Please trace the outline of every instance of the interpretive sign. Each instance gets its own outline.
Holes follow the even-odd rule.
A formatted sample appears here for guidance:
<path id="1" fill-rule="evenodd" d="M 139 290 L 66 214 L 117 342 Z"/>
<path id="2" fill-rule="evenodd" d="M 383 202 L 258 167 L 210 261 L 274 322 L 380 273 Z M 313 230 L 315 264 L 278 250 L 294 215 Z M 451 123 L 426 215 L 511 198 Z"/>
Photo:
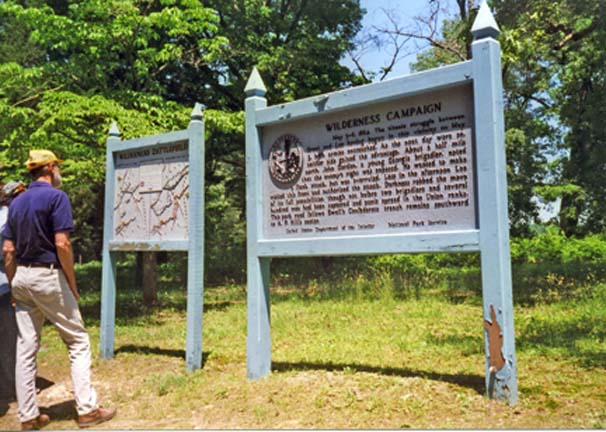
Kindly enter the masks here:
<path id="1" fill-rule="evenodd" d="M 246 110 L 248 318 L 247 367 L 249 379 L 258 379 L 271 371 L 269 265 L 272 257 L 398 253 L 481 251 L 487 395 L 514 405 L 517 400 L 517 381 L 513 321 L 502 87 L 498 27 L 485 1 L 481 6 L 473 26 L 472 60 L 394 79 L 269 107 L 265 98 L 266 89 L 257 70 L 253 70 L 246 87 Z"/>
<path id="2" fill-rule="evenodd" d="M 477 228 L 475 201 L 473 136 L 471 130 L 473 122 L 473 97 L 471 84 L 459 87 L 367 106 L 341 113 L 327 114 L 321 120 L 310 118 L 266 127 L 263 131 L 263 166 L 264 239 L 315 237 L 322 235 L 339 236 L 355 234 L 436 231 L 445 231 Z"/>
<path id="3" fill-rule="evenodd" d="M 115 155 L 114 239 L 148 239 L 164 240 L 171 239 L 186 240 L 188 235 L 189 162 L 188 157 L 188 141 L 147 148 L 118 152 Z"/>
<path id="4" fill-rule="evenodd" d="M 169 133 L 121 141 L 117 125 L 112 125 L 107 143 L 103 263 L 101 303 L 101 356 L 106 359 L 114 356 L 114 343 L 116 282 L 115 251 L 188 251 L 188 279 L 186 365 L 189 370 L 200 368 L 202 359 L 202 328 L 204 241 L 204 128 L 202 106 L 196 103 L 188 129 Z"/>

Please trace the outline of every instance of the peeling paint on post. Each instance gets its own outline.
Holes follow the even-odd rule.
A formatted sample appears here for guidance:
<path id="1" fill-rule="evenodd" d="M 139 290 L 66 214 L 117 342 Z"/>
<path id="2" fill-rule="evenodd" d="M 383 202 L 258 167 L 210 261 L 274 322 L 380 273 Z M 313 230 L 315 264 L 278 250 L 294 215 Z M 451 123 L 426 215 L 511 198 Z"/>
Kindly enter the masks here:
<path id="1" fill-rule="evenodd" d="M 112 125 L 107 143 L 106 160 L 106 176 L 101 307 L 101 331 L 100 350 L 102 359 L 111 359 L 114 354 L 115 306 L 116 296 L 116 267 L 114 251 L 188 251 L 188 278 L 186 352 L 186 368 L 192 371 L 202 366 L 202 333 L 204 254 L 204 138 L 203 105 L 195 104 L 188 129 L 179 131 L 121 141 L 116 123 Z M 161 208 L 154 208 L 162 196 L 164 200 Z"/>
<path id="2" fill-rule="evenodd" d="M 472 28 L 474 38 L 472 60 L 376 83 L 269 107 L 265 98 L 266 89 L 257 70 L 253 70 L 246 88 L 246 150 L 248 306 L 247 369 L 249 379 L 259 379 L 271 372 L 269 260 L 274 257 L 331 256 L 337 255 L 480 251 L 482 263 L 483 308 L 486 349 L 486 388 L 489 397 L 514 405 L 517 401 L 517 388 L 508 225 L 503 106 L 499 43 L 494 39 L 500 31 L 485 1 Z"/>

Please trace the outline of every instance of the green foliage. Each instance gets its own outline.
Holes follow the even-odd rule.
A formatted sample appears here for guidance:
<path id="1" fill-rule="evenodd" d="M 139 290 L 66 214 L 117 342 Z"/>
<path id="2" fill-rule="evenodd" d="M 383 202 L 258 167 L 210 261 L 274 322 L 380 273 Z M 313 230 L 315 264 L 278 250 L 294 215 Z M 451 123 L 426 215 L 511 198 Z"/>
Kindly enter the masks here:
<path id="1" fill-rule="evenodd" d="M 473 17 L 465 19 L 446 19 L 442 24 L 442 37 L 437 39 L 444 44 L 439 47 L 433 46 L 432 49 L 417 53 L 416 60 L 410 67 L 412 71 L 417 72 L 456 63 L 471 58 L 469 51 L 469 46 L 471 35 L 470 30 L 473 20 Z"/>
<path id="2" fill-rule="evenodd" d="M 184 0 L 176 2 L 94 1 L 80 2 L 40 2 L 38 6 L 23 6 L 15 2 L 4 2 L 1 11 L 30 32 L 30 41 L 39 47 L 45 55 L 39 58 L 37 64 L 43 65 L 55 84 L 75 89 L 106 94 L 128 90 L 166 95 L 163 81 L 167 79 L 171 69 L 187 54 L 184 49 L 196 49 L 196 56 L 200 61 L 213 62 L 228 41 L 217 34 L 217 17 L 212 9 L 202 7 L 199 1 Z"/>
<path id="3" fill-rule="evenodd" d="M 99 95 L 83 95 L 63 90 L 48 90 L 35 88 L 33 84 L 41 80 L 42 72 L 40 68 L 24 68 L 14 63 L 0 64 L 0 76 L 8 77 L 0 83 L 0 130 L 5 131 L 0 142 L 0 164 L 4 165 L 0 179 L 4 181 L 17 179 L 28 180 L 23 163 L 27 158 L 28 151 L 33 148 L 48 148 L 65 160 L 62 171 L 65 191 L 70 195 L 75 221 L 74 246 L 77 259 L 81 254 L 85 260 L 100 258 L 100 246 L 102 238 L 103 212 L 99 211 L 104 203 L 105 157 L 105 142 L 110 123 L 115 120 L 121 125 L 124 139 L 187 126 L 189 118 L 187 110 L 172 102 L 166 102 L 157 96 L 141 95 L 130 109 L 115 100 Z"/>
<path id="4" fill-rule="evenodd" d="M 583 238 L 567 238 L 563 232 L 557 227 L 553 226 L 549 226 L 544 233 L 530 238 L 525 238 L 515 239 L 512 243 L 511 249 L 512 261 L 517 262 L 537 263 L 550 262 L 563 264 L 566 263 L 573 263 L 604 264 L 606 261 L 606 235 L 602 234 L 587 236 Z"/>
<path id="5" fill-rule="evenodd" d="M 541 183 L 540 178 L 533 179 L 537 193 L 544 197 L 561 199 L 560 225 L 567 235 L 602 231 L 606 225 L 604 217 L 604 189 L 606 160 L 604 156 L 605 128 L 603 120 L 606 95 L 603 65 L 605 57 L 603 47 L 606 40 L 606 18 L 604 2 L 597 0 L 578 2 L 567 0 L 523 2 L 516 0 L 502 0 L 493 2 L 497 12 L 497 19 L 504 30 L 501 38 L 504 54 L 505 85 L 508 90 L 509 111 L 518 114 L 508 117 L 511 126 L 523 128 L 539 152 L 550 152 L 557 164 L 547 165 L 548 175 Z"/>
<path id="6" fill-rule="evenodd" d="M 403 300 L 422 297 L 431 293 L 443 296 L 454 302 L 480 303 L 483 295 L 479 253 L 436 254 L 390 254 L 366 257 L 312 258 L 283 260 L 275 258 L 272 262 L 272 286 L 278 286 L 290 295 L 311 299 L 326 299 Z M 543 231 L 530 237 L 512 238 L 511 243 L 513 299 L 519 305 L 543 303 L 548 304 L 559 301 L 582 298 L 591 292 L 593 285 L 606 281 L 606 236 L 602 234 L 570 239 L 556 226 L 548 226 Z"/>
<path id="7" fill-rule="evenodd" d="M 243 88 L 253 65 L 258 65 L 269 90 L 271 104 L 350 85 L 356 78 L 337 61 L 351 45 L 363 13 L 358 1 L 310 0 L 277 1 L 245 0 L 236 2 L 184 0 L 41 1 L 27 2 L 13 0 L 0 3 L 0 181 L 26 179 L 23 163 L 30 148 L 47 147 L 64 159 L 64 188 L 72 198 L 76 227 L 76 258 L 89 261 L 100 257 L 104 178 L 105 143 L 110 122 L 117 120 L 123 139 L 186 128 L 194 101 L 206 103 L 206 195 L 207 281 L 243 281 L 245 266 Z M 603 238 L 591 236 L 567 241 L 551 228 L 532 238 L 533 223 L 537 221 L 536 195 L 547 202 L 561 198 L 560 224 L 566 236 L 604 232 L 606 209 L 605 100 L 606 96 L 604 2 L 494 0 L 492 4 L 501 30 L 507 130 L 506 135 L 511 229 L 514 237 L 525 237 L 512 243 L 513 258 L 518 265 L 585 262 L 597 266 Z M 278 280 L 297 284 L 306 276 L 322 283 L 325 273 L 343 276 L 355 291 L 391 292 L 395 298 L 418 295 L 410 286 L 444 280 L 455 296 L 463 286 L 477 292 L 478 255 L 430 255 L 337 259 L 275 260 Z M 473 9 L 460 18 L 449 19 L 443 26 L 442 39 L 451 50 L 435 48 L 419 56 L 415 71 L 447 64 L 469 55 L 470 27 L 475 16 Z M 168 265 L 178 274 L 183 274 L 183 257 L 170 257 Z M 537 282 L 536 273 L 520 271 L 530 281 Z M 465 276 L 461 280 L 451 268 L 458 267 Z"/>
<path id="8" fill-rule="evenodd" d="M 530 236 L 530 226 L 538 221 L 537 196 L 546 202 L 561 200 L 560 225 L 567 235 L 603 232 L 606 227 L 606 149 L 606 126 L 603 120 L 606 113 L 606 75 L 604 71 L 606 34 L 606 7 L 604 1 L 540 0 L 530 2 L 519 0 L 495 0 L 490 2 L 501 31 L 502 63 L 505 94 L 506 137 L 509 195 L 509 213 L 513 235 Z M 419 55 L 412 70 L 422 70 L 459 61 L 469 43 L 469 27 L 476 15 L 469 9 L 475 2 L 459 1 L 460 16 L 443 21 L 442 35 L 435 37 L 431 49 Z"/>
<path id="9" fill-rule="evenodd" d="M 105 144 L 110 123 L 116 121 L 124 139 L 186 128 L 194 102 L 202 102 L 210 108 L 205 112 L 206 132 L 206 231 L 208 250 L 207 276 L 212 280 L 242 279 L 245 266 L 244 187 L 243 88 L 253 66 L 258 65 L 270 90 L 269 97 L 278 102 L 334 89 L 351 83 L 353 74 L 337 62 L 360 27 L 362 13 L 358 0 L 338 1 L 300 0 L 285 2 L 265 2 L 258 0 L 235 2 L 188 0 L 28 1 L 0 1 L 0 180 L 27 180 L 23 164 L 30 149 L 38 147 L 51 149 L 66 161 L 63 168 L 64 188 L 71 198 L 76 226 L 74 244 L 77 259 L 90 260 L 100 258 L 103 221 Z M 181 258 L 175 256 L 173 265 L 182 266 Z"/>
<path id="10" fill-rule="evenodd" d="M 537 150 L 536 141 L 528 137 L 524 130 L 515 127 L 511 127 L 506 130 L 505 141 L 507 158 L 508 196 L 509 213 L 511 221 L 510 227 L 512 235 L 527 235 L 529 231 L 529 222 L 535 222 L 538 218 L 538 210 L 535 203 L 532 199 L 536 192 L 535 185 L 541 182 L 546 174 L 545 163 L 545 156 Z M 512 118 L 517 114 L 510 110 L 509 115 L 510 123 L 515 122 Z M 533 127 L 527 123 L 523 128 L 527 130 Z"/>
<path id="11" fill-rule="evenodd" d="M 237 205 L 235 201 L 226 194 L 226 186 L 222 183 L 208 186 L 207 191 L 208 204 L 206 208 L 206 241 L 207 245 L 206 252 L 206 260 L 208 280 L 212 282 L 241 281 L 245 278 L 246 246 L 245 224 L 241 209 Z"/>
<path id="12" fill-rule="evenodd" d="M 226 2 L 222 0 L 204 0 L 205 5 L 217 10 L 219 21 L 219 33 L 230 41 L 216 71 L 210 71 L 204 66 L 201 72 L 210 78 L 205 80 L 215 86 L 222 81 L 227 82 L 208 100 L 235 111 L 241 109 L 243 89 L 252 66 L 257 66 L 268 89 L 268 98 L 272 103 L 291 100 L 333 90 L 351 83 L 354 78 L 352 72 L 337 62 L 350 46 L 361 25 L 362 12 L 358 0 L 333 1 L 319 0 L 274 1 L 246 0 L 235 2 Z"/>

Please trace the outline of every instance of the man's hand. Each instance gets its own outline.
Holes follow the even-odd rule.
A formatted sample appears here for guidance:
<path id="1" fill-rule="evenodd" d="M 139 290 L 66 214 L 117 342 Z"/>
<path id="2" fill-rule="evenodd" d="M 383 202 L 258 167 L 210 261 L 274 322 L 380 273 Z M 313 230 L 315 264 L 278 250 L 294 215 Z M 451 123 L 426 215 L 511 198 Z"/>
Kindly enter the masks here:
<path id="1" fill-rule="evenodd" d="M 77 302 L 80 297 L 77 288 L 74 267 L 73 252 L 68 232 L 55 232 L 55 244 L 57 251 L 58 258 L 71 290 Z"/>

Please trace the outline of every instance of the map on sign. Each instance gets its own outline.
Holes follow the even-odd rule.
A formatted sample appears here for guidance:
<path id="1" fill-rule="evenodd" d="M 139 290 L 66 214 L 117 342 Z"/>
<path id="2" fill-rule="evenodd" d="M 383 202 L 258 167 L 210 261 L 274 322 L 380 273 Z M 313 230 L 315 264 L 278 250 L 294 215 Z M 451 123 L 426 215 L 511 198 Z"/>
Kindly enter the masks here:
<path id="1" fill-rule="evenodd" d="M 187 141 L 126 151 L 116 153 L 115 170 L 114 225 L 113 230 L 114 240 L 187 240 L 188 236 L 189 165 Z"/>

